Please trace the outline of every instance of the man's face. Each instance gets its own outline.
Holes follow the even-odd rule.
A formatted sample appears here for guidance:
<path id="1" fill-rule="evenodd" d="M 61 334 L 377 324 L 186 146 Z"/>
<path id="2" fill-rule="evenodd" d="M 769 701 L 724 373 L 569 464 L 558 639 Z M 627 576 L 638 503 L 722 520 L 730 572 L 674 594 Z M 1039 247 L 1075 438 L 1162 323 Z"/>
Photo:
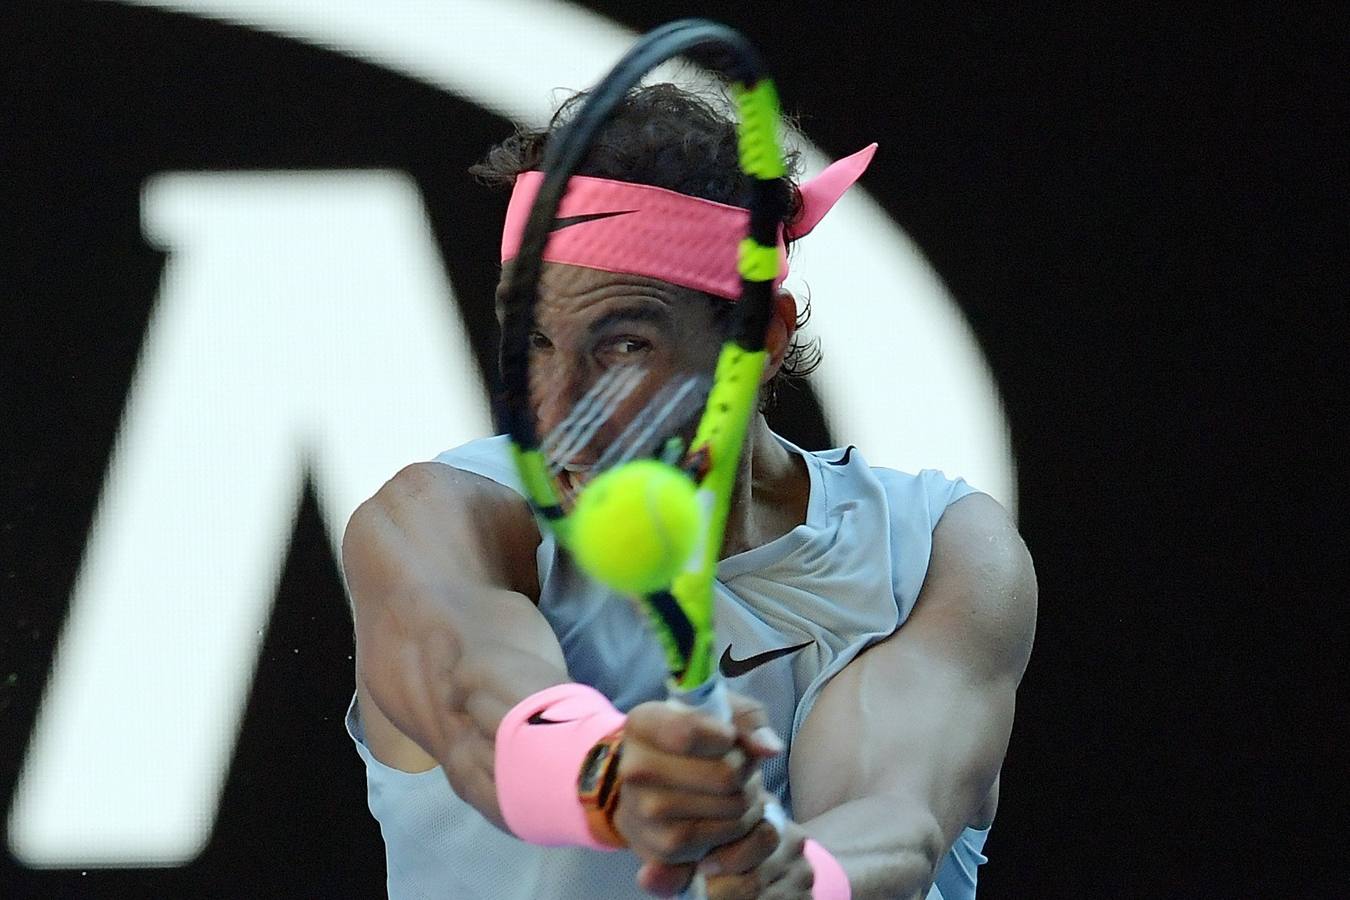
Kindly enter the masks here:
<path id="1" fill-rule="evenodd" d="M 580 413 L 569 418 L 587 391 L 603 379 L 606 387 L 604 403 L 595 404 L 607 414 L 590 440 L 573 440 L 557 461 L 581 478 L 597 457 L 665 384 L 694 375 L 711 376 L 722 339 L 710 300 L 700 293 L 642 276 L 608 272 L 556 263 L 543 265 L 534 331 L 529 337 L 531 352 L 531 397 L 537 416 L 536 429 L 543 438 L 563 425 L 563 431 L 581 435 Z"/>

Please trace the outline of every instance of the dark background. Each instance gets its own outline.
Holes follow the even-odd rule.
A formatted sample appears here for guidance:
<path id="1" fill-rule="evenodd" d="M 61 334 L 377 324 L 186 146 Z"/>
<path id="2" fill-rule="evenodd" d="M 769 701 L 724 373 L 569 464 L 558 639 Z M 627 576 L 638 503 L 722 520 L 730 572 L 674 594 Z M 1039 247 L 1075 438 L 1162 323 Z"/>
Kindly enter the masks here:
<path id="1" fill-rule="evenodd" d="M 1021 528 L 1038 564 L 1042 608 L 979 892 L 985 898 L 1064 897 L 1347 896 L 1350 880 L 1334 847 L 1343 831 L 1345 770 L 1334 736 L 1345 732 L 1344 534 L 1341 407 L 1334 385 L 1345 355 L 1346 20 L 1337 8 L 1241 3 L 1219 13 L 1137 4 L 1111 10 L 927 4 L 721 6 L 652 2 L 587 4 L 638 30 L 699 11 L 741 28 L 766 51 L 788 107 L 801 113 L 803 130 L 832 156 L 883 143 L 865 184 L 922 248 L 970 319 L 1001 387 L 1014 433 Z M 0 810 L 7 813 L 163 261 L 141 238 L 137 192 L 147 174 L 174 169 L 395 167 L 417 178 L 484 364 L 490 363 L 490 295 L 502 199 L 473 188 L 463 169 L 507 126 L 458 98 L 338 54 L 226 25 L 111 4 L 23 3 L 0 7 L 0 351 L 3 442 L 0 477 Z M 383 890 L 383 844 L 365 807 L 364 778 L 339 720 L 350 693 L 350 624 L 314 502 L 304 502 L 213 839 L 201 858 L 181 869 L 30 871 L 0 852 L 0 896 L 376 896 Z M 789 409 L 781 427 L 813 445 L 826 442 L 807 405 Z"/>

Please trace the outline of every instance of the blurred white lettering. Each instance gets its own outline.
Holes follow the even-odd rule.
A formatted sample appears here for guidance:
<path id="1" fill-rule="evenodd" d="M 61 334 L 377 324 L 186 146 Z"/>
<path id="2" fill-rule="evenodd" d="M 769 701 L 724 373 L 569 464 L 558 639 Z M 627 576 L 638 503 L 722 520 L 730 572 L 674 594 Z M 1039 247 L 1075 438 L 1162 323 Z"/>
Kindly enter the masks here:
<path id="1" fill-rule="evenodd" d="M 209 837 L 306 474 L 313 478 L 335 550 L 349 513 L 402 465 L 491 431 L 485 393 L 418 195 L 410 180 L 394 172 L 170 174 L 148 183 L 141 203 L 147 237 L 168 252 L 167 264 L 11 815 L 9 843 L 17 858 L 32 866 L 183 864 L 197 854 Z"/>

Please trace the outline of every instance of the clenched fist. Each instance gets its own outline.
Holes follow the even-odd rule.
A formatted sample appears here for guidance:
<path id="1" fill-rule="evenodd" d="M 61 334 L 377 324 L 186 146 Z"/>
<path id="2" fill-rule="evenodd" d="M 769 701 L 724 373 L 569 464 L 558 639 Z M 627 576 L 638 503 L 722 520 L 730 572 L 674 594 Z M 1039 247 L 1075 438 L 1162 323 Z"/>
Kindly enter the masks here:
<path id="1" fill-rule="evenodd" d="M 777 844 L 777 831 L 763 821 L 764 803 L 771 798 L 763 791 L 760 762 L 783 751 L 783 743 L 769 728 L 764 710 L 757 702 L 731 693 L 732 724 L 673 702 L 650 702 L 631 709 L 626 723 L 622 758 L 619 766 L 620 794 L 614 817 L 615 827 L 646 864 L 639 874 L 639 886 L 651 893 L 668 896 L 681 890 L 692 878 L 695 864 L 717 848 L 743 848 L 726 859 L 736 865 L 754 856 L 763 839 L 754 837 L 768 828 Z M 756 866 L 772 853 L 773 849 L 753 861 Z"/>

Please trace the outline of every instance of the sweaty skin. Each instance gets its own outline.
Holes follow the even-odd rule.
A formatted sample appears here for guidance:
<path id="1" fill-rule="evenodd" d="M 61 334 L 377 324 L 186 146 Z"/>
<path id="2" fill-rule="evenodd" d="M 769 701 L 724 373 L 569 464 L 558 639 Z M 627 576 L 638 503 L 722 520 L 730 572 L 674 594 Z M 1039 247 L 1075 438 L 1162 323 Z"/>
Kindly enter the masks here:
<path id="1" fill-rule="evenodd" d="M 943 854 L 964 826 L 988 824 L 997 800 L 997 777 L 1011 728 L 1014 692 L 1029 655 L 1035 617 L 1035 583 L 1029 557 L 1004 511 L 987 496 L 973 494 L 952 505 L 936 528 L 929 574 L 914 611 L 902 629 L 855 660 L 827 686 L 795 740 L 789 768 L 797 817 L 782 836 L 760 820 L 764 800 L 757 763 L 781 748 L 759 730 L 767 720 L 754 701 L 736 697 L 737 719 L 732 725 L 662 702 L 642 704 L 629 712 L 616 826 L 645 862 L 638 883 L 652 893 L 671 894 L 688 883 L 696 860 L 721 871 L 708 879 L 710 897 L 809 897 L 810 871 L 800 852 L 808 833 L 830 849 L 847 871 L 855 897 L 923 897 Z M 534 554 L 541 535 L 521 497 L 490 480 L 431 462 L 406 467 L 355 512 L 344 537 L 343 559 L 356 621 L 358 699 L 371 752 L 386 765 L 413 772 L 440 765 L 458 794 L 503 829 L 492 779 L 493 738 L 501 718 L 519 699 L 569 679 L 560 646 L 536 605 L 540 596 Z M 534 342 L 555 393 L 537 397 L 542 434 L 599 372 L 641 353 L 645 365 L 669 368 L 701 363 L 707 347 L 681 345 L 678 335 L 711 329 L 711 313 L 680 289 L 651 279 L 548 264 Z M 810 491 L 804 462 L 781 446 L 758 414 L 749 431 L 728 522 L 723 557 L 765 544 L 803 522 Z M 778 369 L 791 334 L 793 299 L 784 293 L 769 339 L 768 379 Z"/>

